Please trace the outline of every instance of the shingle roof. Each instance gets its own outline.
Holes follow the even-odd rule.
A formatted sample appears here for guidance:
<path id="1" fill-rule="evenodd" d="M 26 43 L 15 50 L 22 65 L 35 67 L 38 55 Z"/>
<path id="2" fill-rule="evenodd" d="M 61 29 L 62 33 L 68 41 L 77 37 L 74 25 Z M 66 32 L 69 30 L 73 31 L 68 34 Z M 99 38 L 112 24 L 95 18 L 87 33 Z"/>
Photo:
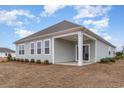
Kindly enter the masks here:
<path id="1" fill-rule="evenodd" d="M 51 26 L 47 28 L 35 33 L 31 35 L 21 39 L 15 42 L 16 43 L 20 42 L 26 39 L 28 39 L 42 35 L 48 34 L 61 31 L 66 30 L 71 28 L 80 27 L 81 25 L 76 24 L 65 20 L 61 22 Z"/>
<path id="2" fill-rule="evenodd" d="M 0 52 L 9 53 L 15 53 L 15 51 L 8 48 L 0 48 Z"/>
<path id="3" fill-rule="evenodd" d="M 107 41 L 103 39 L 103 38 L 89 30 L 89 29 L 86 28 L 81 25 L 76 24 L 69 21 L 64 20 L 64 21 L 58 23 L 47 28 L 35 33 L 31 35 L 21 39 L 13 43 L 15 43 L 16 44 L 24 42 L 32 39 L 33 38 L 37 37 L 42 35 L 43 36 L 47 34 L 49 34 L 57 32 L 62 32 L 62 31 L 74 28 L 81 28 L 82 29 L 83 28 L 87 30 L 85 31 L 92 35 L 99 40 L 100 40 L 109 45 L 116 48 L 116 47 Z"/>

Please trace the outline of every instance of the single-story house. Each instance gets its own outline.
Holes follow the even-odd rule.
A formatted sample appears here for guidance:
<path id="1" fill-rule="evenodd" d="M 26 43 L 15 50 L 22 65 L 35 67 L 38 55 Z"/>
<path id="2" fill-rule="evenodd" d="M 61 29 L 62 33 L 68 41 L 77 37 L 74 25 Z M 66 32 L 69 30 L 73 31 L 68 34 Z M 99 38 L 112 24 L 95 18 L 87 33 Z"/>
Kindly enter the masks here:
<path id="1" fill-rule="evenodd" d="M 0 47 L 0 57 L 7 57 L 9 53 L 10 54 L 11 54 L 12 57 L 15 57 L 15 51 L 8 48 L 6 48 Z"/>
<path id="2" fill-rule="evenodd" d="M 114 57 L 115 55 L 115 51 L 116 47 L 110 43 L 88 29 L 80 25 L 67 21 L 63 21 L 42 30 L 31 35 L 21 39 L 15 42 L 16 46 L 16 57 L 19 58 L 26 58 L 30 60 L 30 59 L 41 60 L 41 61 L 48 60 L 54 64 L 63 64 L 61 63 L 68 64 L 73 64 L 81 66 L 87 64 L 95 63 L 96 62 L 100 61 L 101 58 L 110 57 Z"/>

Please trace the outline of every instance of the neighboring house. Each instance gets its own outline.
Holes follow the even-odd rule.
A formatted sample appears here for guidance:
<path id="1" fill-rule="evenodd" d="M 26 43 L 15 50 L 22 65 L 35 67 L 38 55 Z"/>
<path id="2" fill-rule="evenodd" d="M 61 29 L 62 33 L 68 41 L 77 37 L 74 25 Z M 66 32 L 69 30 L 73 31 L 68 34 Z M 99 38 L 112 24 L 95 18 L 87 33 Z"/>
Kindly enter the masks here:
<path id="1" fill-rule="evenodd" d="M 10 55 L 11 53 L 12 57 L 15 57 L 15 51 L 7 48 L 0 48 L 0 57 L 7 57 L 9 53 Z"/>
<path id="2" fill-rule="evenodd" d="M 81 65 L 93 63 L 98 62 L 101 58 L 110 57 L 114 57 L 115 55 L 115 49 L 116 47 L 110 43 L 99 36 L 92 32 L 88 29 L 80 25 L 67 21 L 63 21 L 59 23 L 49 27 L 43 30 L 26 37 L 19 40 L 15 42 L 16 46 L 16 57 L 19 58 L 23 58 L 39 60 L 39 59 L 43 61 L 46 60 L 48 60 L 54 64 L 62 63 L 66 64 L 73 63 L 81 66 Z"/>

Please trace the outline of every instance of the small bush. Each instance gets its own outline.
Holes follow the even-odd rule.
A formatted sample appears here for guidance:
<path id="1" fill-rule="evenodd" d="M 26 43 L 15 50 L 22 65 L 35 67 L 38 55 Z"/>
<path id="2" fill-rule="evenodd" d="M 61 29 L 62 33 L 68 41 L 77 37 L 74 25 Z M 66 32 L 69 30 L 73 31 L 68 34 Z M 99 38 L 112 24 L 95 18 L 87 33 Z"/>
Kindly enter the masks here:
<path id="1" fill-rule="evenodd" d="M 50 60 L 44 60 L 44 64 L 50 64 L 49 61 Z"/>
<path id="2" fill-rule="evenodd" d="M 16 61 L 16 58 L 13 58 L 13 61 Z"/>
<path id="3" fill-rule="evenodd" d="M 115 56 L 115 60 L 118 60 L 123 58 L 120 56 Z"/>
<path id="4" fill-rule="evenodd" d="M 25 59 L 25 62 L 29 62 L 29 60 L 27 59 Z"/>
<path id="5" fill-rule="evenodd" d="M 31 63 L 35 63 L 35 60 L 33 59 L 30 60 Z"/>
<path id="6" fill-rule="evenodd" d="M 36 62 L 37 64 L 41 64 L 41 60 L 37 60 Z"/>
<path id="7" fill-rule="evenodd" d="M 18 57 L 17 59 L 18 63 L 20 60 Z"/>
<path id="8" fill-rule="evenodd" d="M 116 52 L 116 56 L 118 56 L 123 57 L 123 53 L 121 52 Z"/>
<path id="9" fill-rule="evenodd" d="M 19 60 L 22 62 L 24 62 L 24 59 Z"/>
<path id="10" fill-rule="evenodd" d="M 114 63 L 115 61 L 115 59 L 110 57 L 106 57 L 108 58 L 102 58 L 100 61 L 100 62 L 105 63 L 110 63 L 110 62 Z"/>
<path id="11" fill-rule="evenodd" d="M 7 59 L 7 61 L 12 61 L 12 57 L 11 54 L 8 54 Z"/>

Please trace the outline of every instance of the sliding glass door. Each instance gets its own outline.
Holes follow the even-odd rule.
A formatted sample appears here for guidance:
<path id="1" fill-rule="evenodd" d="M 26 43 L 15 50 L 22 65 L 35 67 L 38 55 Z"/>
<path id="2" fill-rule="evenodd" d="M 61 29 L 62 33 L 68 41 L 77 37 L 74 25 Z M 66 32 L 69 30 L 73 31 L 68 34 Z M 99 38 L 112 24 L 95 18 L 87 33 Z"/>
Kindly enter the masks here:
<path id="1" fill-rule="evenodd" d="M 82 50 L 83 54 L 83 60 L 85 61 L 89 61 L 90 52 L 90 48 L 89 44 L 85 44 L 81 47 L 83 47 L 83 52 Z M 78 48 L 76 44 L 76 61 L 78 61 Z"/>

